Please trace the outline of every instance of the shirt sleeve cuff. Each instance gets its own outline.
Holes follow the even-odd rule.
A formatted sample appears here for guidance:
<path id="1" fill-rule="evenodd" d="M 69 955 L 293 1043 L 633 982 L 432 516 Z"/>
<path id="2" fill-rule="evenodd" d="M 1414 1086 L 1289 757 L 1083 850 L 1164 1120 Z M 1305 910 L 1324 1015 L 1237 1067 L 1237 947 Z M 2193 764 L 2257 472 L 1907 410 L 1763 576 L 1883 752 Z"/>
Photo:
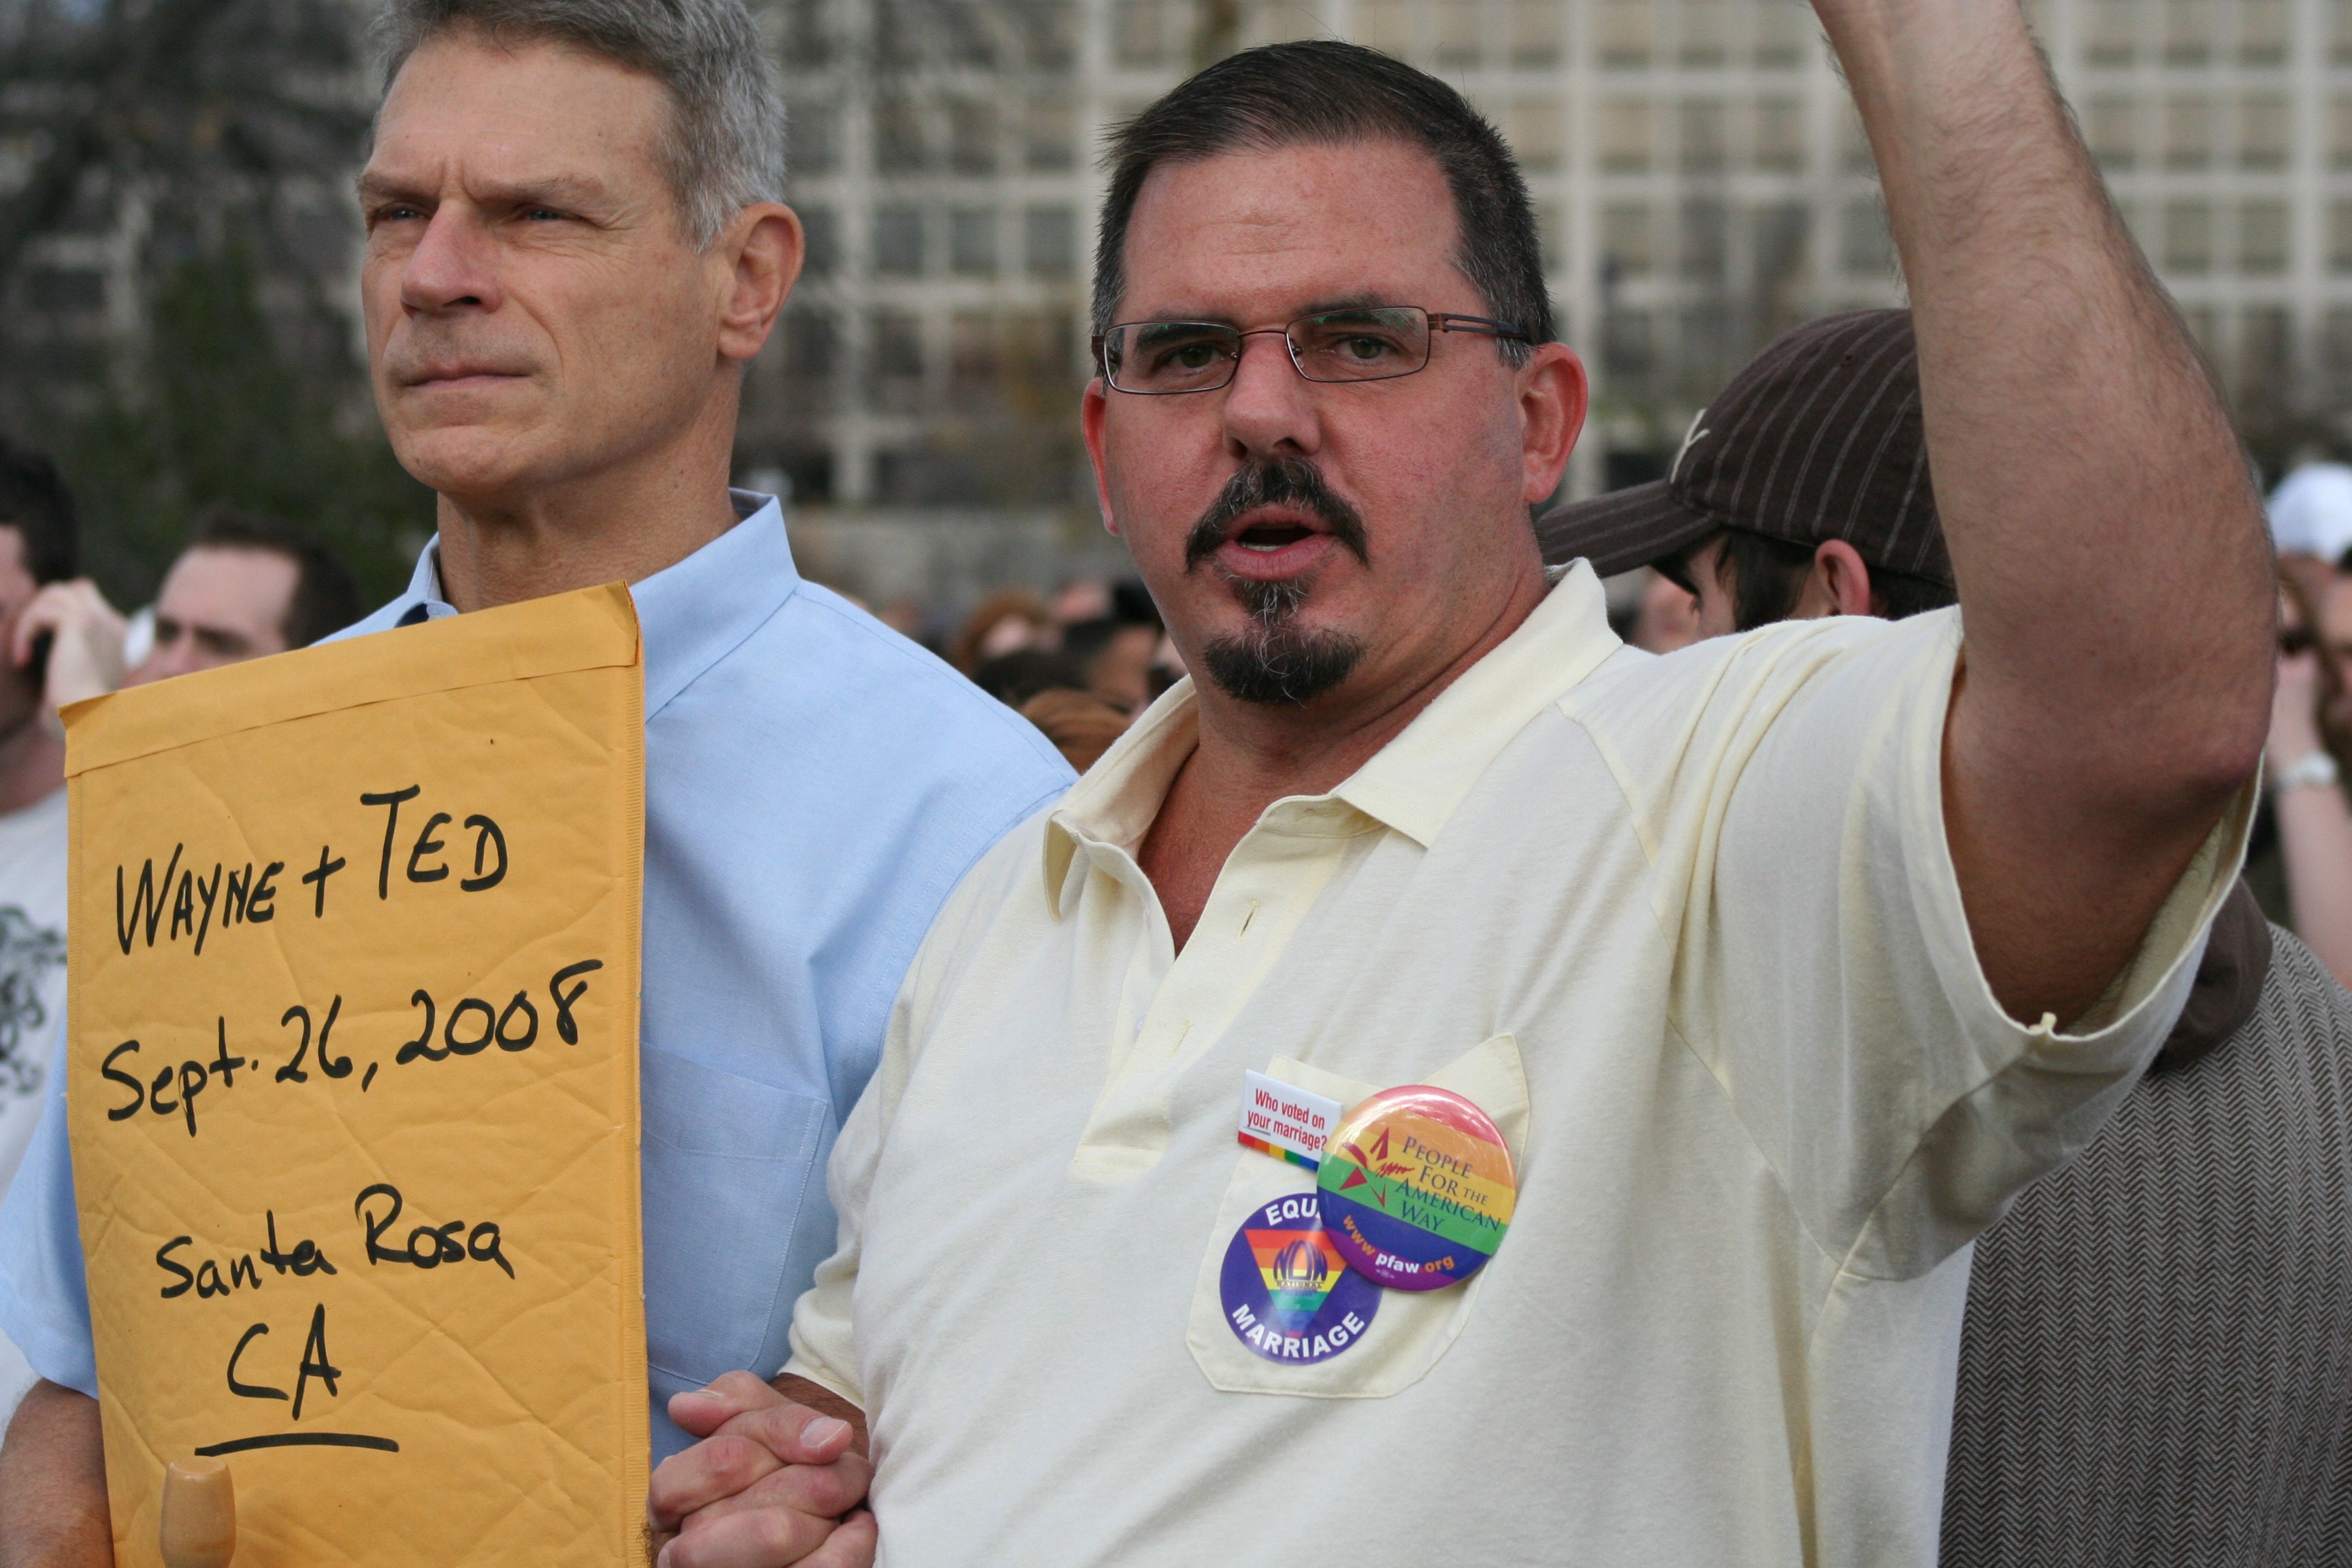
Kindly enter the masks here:
<path id="1" fill-rule="evenodd" d="M 828 1368 L 796 1353 L 782 1370 L 780 1375 L 797 1377 L 817 1384 L 863 1411 L 866 1407 L 862 1393 L 852 1381 L 840 1376 Z"/>

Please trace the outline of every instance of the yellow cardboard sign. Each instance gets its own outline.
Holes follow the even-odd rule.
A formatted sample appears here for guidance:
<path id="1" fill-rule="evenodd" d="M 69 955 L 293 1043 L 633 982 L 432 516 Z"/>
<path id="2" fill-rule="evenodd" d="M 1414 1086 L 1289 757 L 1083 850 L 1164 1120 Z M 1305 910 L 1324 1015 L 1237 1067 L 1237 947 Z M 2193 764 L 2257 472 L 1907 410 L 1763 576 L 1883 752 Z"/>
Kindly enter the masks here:
<path id="1" fill-rule="evenodd" d="M 639 1215 L 637 1053 L 643 802 L 643 676 L 632 600 L 615 585 L 423 625 L 118 693 L 70 711 L 69 1128 L 94 1332 L 117 1562 L 156 1564 L 158 1501 L 165 1464 L 197 1453 L 226 1458 L 238 1500 L 236 1568 L 642 1563 L 647 1428 Z"/>

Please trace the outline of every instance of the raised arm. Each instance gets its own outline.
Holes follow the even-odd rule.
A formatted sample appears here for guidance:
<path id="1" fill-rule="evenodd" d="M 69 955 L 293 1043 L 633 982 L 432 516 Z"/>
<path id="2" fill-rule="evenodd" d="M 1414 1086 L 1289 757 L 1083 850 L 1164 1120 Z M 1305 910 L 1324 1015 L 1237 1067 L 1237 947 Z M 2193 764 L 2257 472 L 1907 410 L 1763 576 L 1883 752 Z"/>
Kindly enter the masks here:
<path id="1" fill-rule="evenodd" d="M 1945 815 L 1973 939 L 1994 993 L 2014 1017 L 2077 1017 L 2118 973 L 2178 878 L 2261 757 L 2272 673 L 2275 596 L 2258 504 L 2233 433 L 2181 324 L 2116 216 L 2013 0 L 1814 0 L 1852 85 L 1878 163 L 1916 324 L 1925 420 L 1938 505 L 1958 584 L 1967 642 L 1945 742 Z"/>

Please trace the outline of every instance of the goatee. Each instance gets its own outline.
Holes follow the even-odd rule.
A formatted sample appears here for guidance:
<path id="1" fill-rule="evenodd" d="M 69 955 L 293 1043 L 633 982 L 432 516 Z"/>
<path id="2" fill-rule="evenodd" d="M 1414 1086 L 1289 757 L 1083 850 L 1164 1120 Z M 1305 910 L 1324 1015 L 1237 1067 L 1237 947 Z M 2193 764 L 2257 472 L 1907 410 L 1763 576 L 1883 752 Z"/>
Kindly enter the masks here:
<path id="1" fill-rule="evenodd" d="M 1361 640 L 1344 633 L 1300 625 L 1299 613 L 1312 591 L 1313 574 L 1273 582 L 1241 577 L 1226 571 L 1213 560 L 1233 521 L 1253 510 L 1268 505 L 1291 505 L 1310 511 L 1328 525 L 1335 541 L 1369 565 L 1369 545 L 1360 516 L 1346 500 L 1329 489 L 1314 466 L 1298 458 L 1250 463 L 1238 469 L 1192 531 L 1187 542 L 1187 571 L 1206 561 L 1252 618 L 1247 631 L 1213 639 L 1202 650 L 1206 675 L 1234 700 L 1254 703 L 1302 706 L 1346 681 L 1365 652 Z"/>

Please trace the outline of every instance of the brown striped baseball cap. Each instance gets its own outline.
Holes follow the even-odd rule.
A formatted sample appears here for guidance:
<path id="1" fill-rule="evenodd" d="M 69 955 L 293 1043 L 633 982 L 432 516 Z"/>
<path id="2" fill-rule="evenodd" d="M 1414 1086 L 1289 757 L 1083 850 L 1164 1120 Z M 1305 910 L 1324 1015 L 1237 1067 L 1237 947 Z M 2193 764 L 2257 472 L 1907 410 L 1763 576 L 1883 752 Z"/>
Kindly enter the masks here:
<path id="1" fill-rule="evenodd" d="M 1666 560 L 1727 526 L 1807 546 L 1837 538 L 1852 544 L 1870 567 L 1954 585 L 1930 485 L 1919 397 L 1916 342 L 1908 311 L 1886 310 L 1833 315 L 1807 322 L 1775 340 L 1694 420 L 1666 479 L 1549 510 L 1537 518 L 1537 530 L 1548 564 L 1585 557 L 1603 577 Z"/>

